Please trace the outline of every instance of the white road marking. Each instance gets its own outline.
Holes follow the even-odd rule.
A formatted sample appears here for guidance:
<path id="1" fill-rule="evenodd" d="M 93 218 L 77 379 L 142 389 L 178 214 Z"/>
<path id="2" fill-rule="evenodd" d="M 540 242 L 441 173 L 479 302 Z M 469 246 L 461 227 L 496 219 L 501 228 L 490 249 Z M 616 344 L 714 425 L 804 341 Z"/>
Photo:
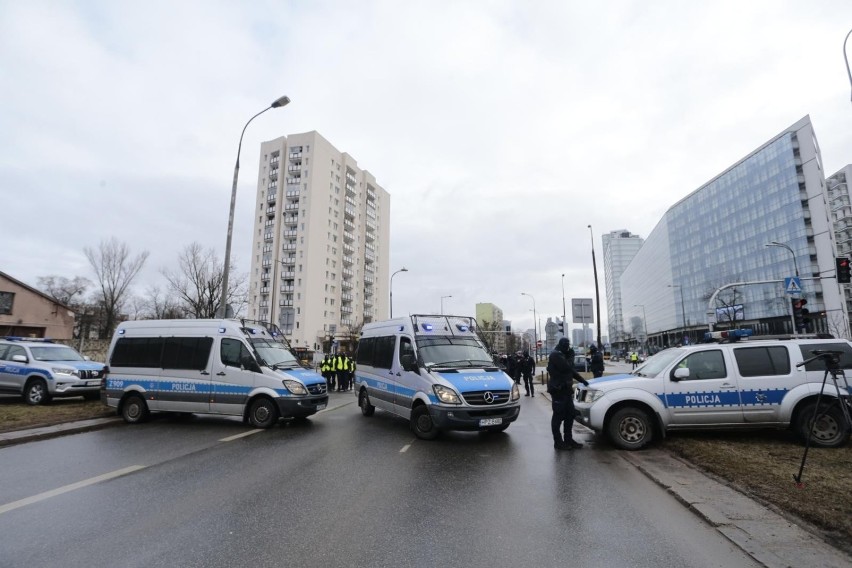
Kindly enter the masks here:
<path id="1" fill-rule="evenodd" d="M 140 465 L 134 465 L 118 470 L 48 491 L 0 506 L 0 514 L 4 513 L 60 495 L 72 491 L 98 483 L 126 475 L 148 467 Z"/>
<path id="2" fill-rule="evenodd" d="M 410 443 L 406 445 L 398 452 L 400 453 L 404 453 L 410 448 L 412 444 Z"/>
<path id="3" fill-rule="evenodd" d="M 242 433 L 227 437 L 219 440 L 221 442 L 227 442 L 259 433 L 264 431 L 264 429 L 256 429 L 248 431 Z"/>

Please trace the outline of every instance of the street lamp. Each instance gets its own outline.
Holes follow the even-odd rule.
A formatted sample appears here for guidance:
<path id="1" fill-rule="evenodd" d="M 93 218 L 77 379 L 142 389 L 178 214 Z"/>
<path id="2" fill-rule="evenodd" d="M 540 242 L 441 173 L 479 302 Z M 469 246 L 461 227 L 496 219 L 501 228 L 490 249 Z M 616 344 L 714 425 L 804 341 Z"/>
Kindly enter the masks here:
<path id="1" fill-rule="evenodd" d="M 645 354 L 647 355 L 648 334 L 647 327 L 647 322 L 646 317 L 645 306 L 643 305 L 634 304 L 633 307 L 642 307 L 643 319 L 643 323 L 645 334 Z"/>
<path id="2" fill-rule="evenodd" d="M 667 287 L 679 289 L 681 301 L 682 313 L 682 324 L 685 332 L 686 328 L 686 318 L 684 304 L 683 294 L 681 285 L 670 284 Z"/>
<path id="3" fill-rule="evenodd" d="M 596 310 L 597 314 L 597 345 L 598 349 L 602 349 L 603 347 L 601 339 L 601 323 L 600 300 L 598 281 L 595 256 L 592 226 L 588 225 L 590 231 L 590 235 L 592 251 L 593 268 L 595 285 Z"/>
<path id="4" fill-rule="evenodd" d="M 534 323 L 533 327 L 534 335 L 534 341 L 536 360 L 538 359 L 538 343 L 536 325 L 537 319 L 535 303 L 535 299 L 532 295 L 522 292 L 521 295 L 525 295 L 531 298 L 533 303 Z"/>
<path id="5" fill-rule="evenodd" d="M 442 315 L 444 314 L 443 305 L 443 300 L 446 298 L 452 298 L 452 295 L 448 295 L 446 296 L 441 296 L 441 309 L 440 314 Z"/>
<path id="6" fill-rule="evenodd" d="M 787 244 L 774 241 L 766 244 L 765 246 L 770 247 L 779 247 L 784 248 L 789 251 L 793 259 L 795 275 L 798 279 L 799 273 L 795 254 L 791 247 Z"/>
<path id="7" fill-rule="evenodd" d="M 406 272 L 409 270 L 404 267 L 392 274 L 390 280 L 390 284 L 389 288 L 390 294 L 390 317 L 393 318 L 392 311 L 393 313 L 392 295 L 393 277 L 397 274 L 401 272 Z"/>
<path id="8" fill-rule="evenodd" d="M 850 81 L 850 85 L 852 85 L 852 70 L 850 70 L 849 61 L 848 61 L 846 45 L 849 38 L 852 33 L 851 29 L 850 32 L 848 32 L 844 41 L 843 48 L 844 59 L 846 64 L 848 76 Z"/>
<path id="9" fill-rule="evenodd" d="M 273 108 L 278 108 L 287 105 L 290 101 L 289 97 L 282 96 L 271 103 L 268 107 L 251 117 L 245 125 L 243 129 L 239 140 L 238 149 L 233 178 L 229 214 L 222 283 L 222 290 L 220 303 L 218 311 L 219 317 L 227 317 L 227 302 L 229 279 L 230 258 L 231 250 L 236 197 L 239 166 L 239 160 L 241 149 L 242 140 L 247 127 L 256 117 Z"/>
<path id="10" fill-rule="evenodd" d="M 564 279 L 565 275 L 563 272 L 562 277 L 562 293 L 563 313 L 563 317 L 562 321 L 563 325 L 563 337 L 567 337 L 565 328 L 566 322 L 566 307 L 565 296 Z"/>

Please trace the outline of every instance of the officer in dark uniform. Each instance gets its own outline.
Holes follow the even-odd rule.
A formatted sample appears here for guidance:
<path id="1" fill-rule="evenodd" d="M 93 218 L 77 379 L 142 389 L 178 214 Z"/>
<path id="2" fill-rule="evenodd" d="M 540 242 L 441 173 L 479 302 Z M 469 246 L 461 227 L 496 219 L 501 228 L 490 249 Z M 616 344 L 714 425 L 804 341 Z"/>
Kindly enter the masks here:
<path id="1" fill-rule="evenodd" d="M 574 352 L 571 348 L 568 339 L 563 337 L 559 341 L 554 351 L 550 354 L 547 369 L 550 376 L 547 389 L 552 398 L 552 412 L 551 427 L 555 450 L 567 450 L 583 448 L 582 444 L 572 439 L 572 426 L 575 415 L 575 411 L 573 403 L 573 380 L 577 380 L 588 387 L 588 382 L 573 369 Z M 561 431 L 564 430 L 564 439 Z"/>
<path id="2" fill-rule="evenodd" d="M 602 355 L 596 345 L 592 344 L 589 348 L 590 355 L 589 360 L 589 368 L 595 378 L 601 377 L 603 375 L 604 367 L 604 360 Z"/>
<path id="3" fill-rule="evenodd" d="M 535 362 L 530 355 L 528 351 L 524 351 L 523 355 L 518 364 L 519 369 L 524 381 L 526 392 L 525 396 L 535 396 L 534 385 Z"/>

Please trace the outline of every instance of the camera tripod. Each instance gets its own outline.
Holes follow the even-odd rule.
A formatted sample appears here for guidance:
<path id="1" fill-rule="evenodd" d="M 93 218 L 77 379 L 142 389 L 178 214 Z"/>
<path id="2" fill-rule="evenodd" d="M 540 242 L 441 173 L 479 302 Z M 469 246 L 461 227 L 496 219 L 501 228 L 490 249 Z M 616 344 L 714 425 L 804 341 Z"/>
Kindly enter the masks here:
<path id="1" fill-rule="evenodd" d="M 833 404 L 839 404 L 843 420 L 842 428 L 848 433 L 852 428 L 852 416 L 850 416 L 849 400 L 841 395 L 839 380 L 841 377 L 843 386 L 847 393 L 852 394 L 844 370 L 840 368 L 839 361 L 844 352 L 828 350 L 812 350 L 814 356 L 795 365 L 800 368 L 817 359 L 823 359 L 826 368 L 812 418 L 806 422 L 807 434 L 804 452 L 798 474 L 793 476 L 798 488 L 802 488 L 802 476 L 813 435 L 813 430 L 818 420 L 824 417 Z M 837 397 L 826 408 L 821 406 L 823 396 L 829 375 L 834 385 Z"/>

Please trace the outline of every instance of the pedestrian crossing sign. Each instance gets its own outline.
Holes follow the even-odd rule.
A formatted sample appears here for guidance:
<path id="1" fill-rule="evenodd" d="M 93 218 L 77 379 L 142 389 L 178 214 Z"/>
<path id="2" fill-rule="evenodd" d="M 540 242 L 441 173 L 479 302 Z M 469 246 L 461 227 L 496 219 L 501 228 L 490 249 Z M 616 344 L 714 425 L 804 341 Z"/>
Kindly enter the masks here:
<path id="1" fill-rule="evenodd" d="M 797 277 L 788 277 L 784 279 L 785 291 L 786 294 L 795 295 L 801 294 L 802 291 L 800 279 Z"/>

